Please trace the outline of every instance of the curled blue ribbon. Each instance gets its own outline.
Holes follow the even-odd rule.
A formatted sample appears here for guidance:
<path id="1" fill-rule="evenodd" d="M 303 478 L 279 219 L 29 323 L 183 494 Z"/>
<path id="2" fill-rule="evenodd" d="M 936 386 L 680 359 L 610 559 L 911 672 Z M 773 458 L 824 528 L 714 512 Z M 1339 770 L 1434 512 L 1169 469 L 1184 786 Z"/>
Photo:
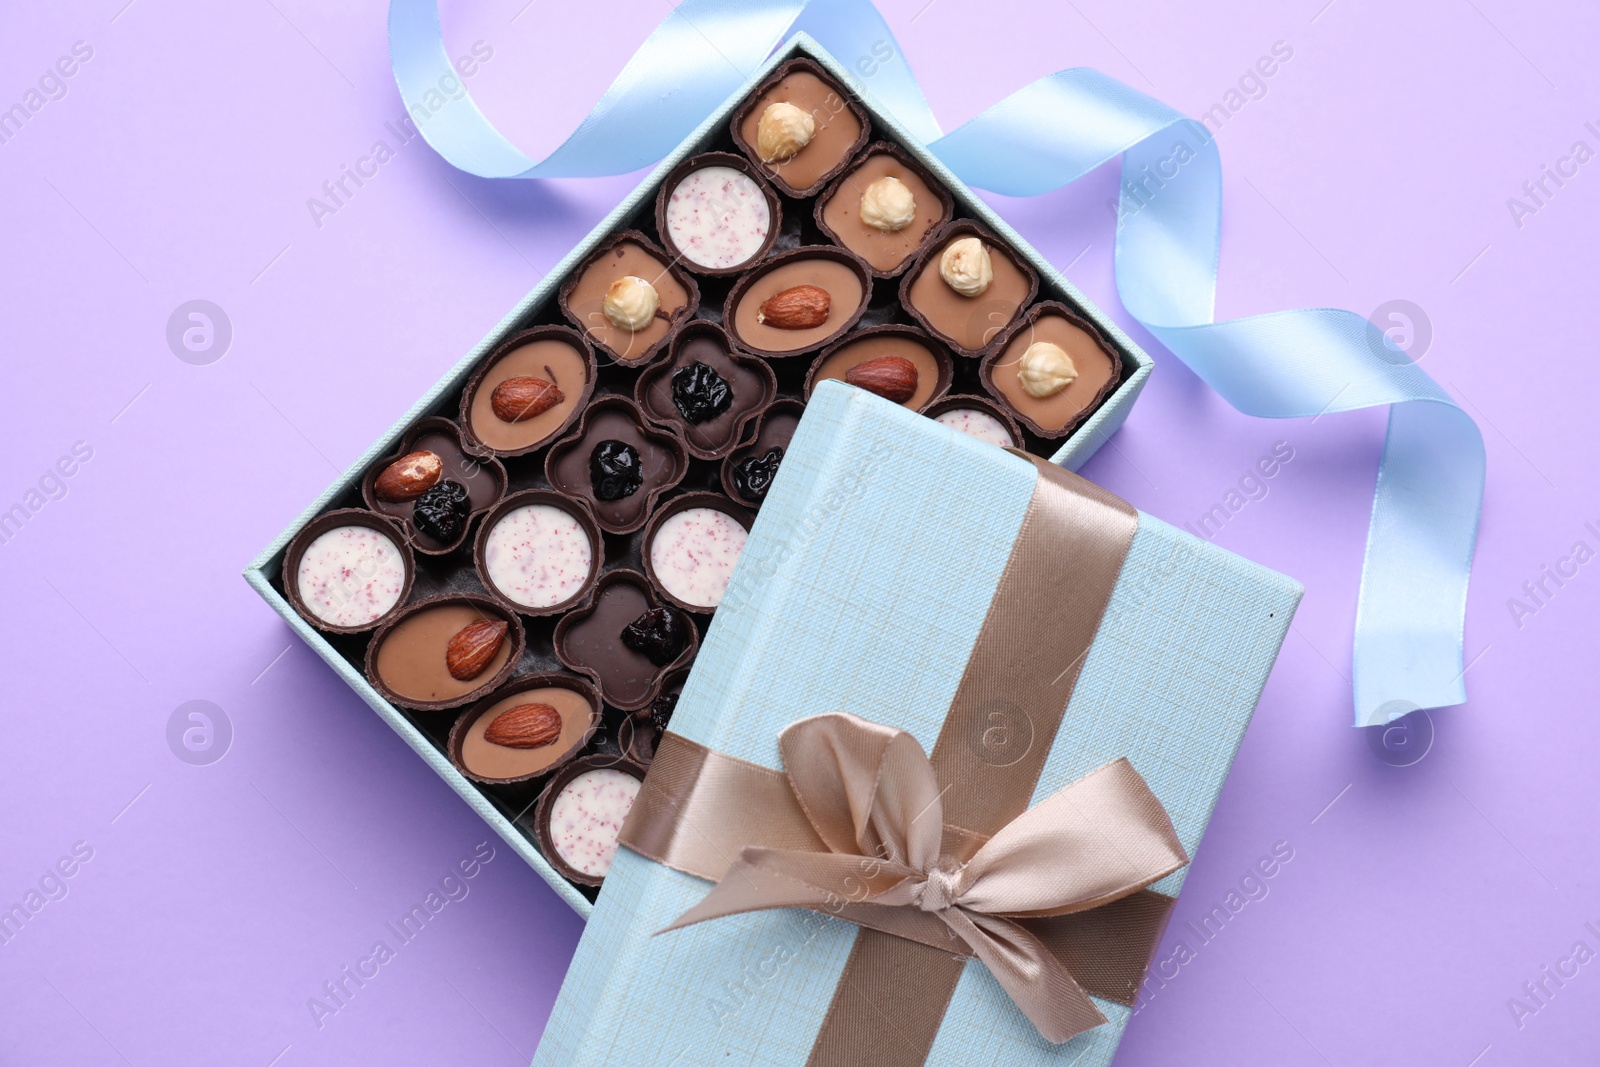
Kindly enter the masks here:
<path id="1" fill-rule="evenodd" d="M 943 137 L 895 37 L 869 0 L 684 0 L 650 35 L 578 128 L 544 160 L 534 161 L 505 139 L 464 92 L 441 98 L 439 86 L 459 84 L 443 41 L 436 0 L 392 0 L 389 17 L 391 60 L 401 95 L 428 143 L 456 167 L 482 177 L 591 177 L 632 172 L 665 156 L 700 125 L 792 32 L 806 31 L 835 56 L 860 56 L 861 74 L 849 86 L 919 139 L 967 184 L 1011 196 L 1037 195 L 1061 187 L 1119 156 L 1123 159 L 1115 254 L 1116 286 L 1127 310 L 1236 409 L 1255 416 L 1290 419 L 1389 404 L 1388 430 L 1378 473 L 1355 624 L 1353 683 L 1356 726 L 1383 724 L 1414 710 L 1464 703 L 1463 620 L 1485 474 L 1483 439 L 1472 419 L 1370 322 L 1349 311 L 1325 308 L 1283 311 L 1216 323 L 1214 307 L 1220 241 L 1221 163 L 1215 141 L 1200 124 L 1104 74 L 1084 67 L 1061 71 L 1026 86 Z"/>

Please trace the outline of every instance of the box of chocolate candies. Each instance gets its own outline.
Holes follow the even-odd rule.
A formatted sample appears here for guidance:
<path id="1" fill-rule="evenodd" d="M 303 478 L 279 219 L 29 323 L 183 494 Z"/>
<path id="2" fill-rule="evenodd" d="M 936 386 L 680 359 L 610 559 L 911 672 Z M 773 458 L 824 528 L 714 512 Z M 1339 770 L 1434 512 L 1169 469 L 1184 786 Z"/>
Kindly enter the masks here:
<path id="1" fill-rule="evenodd" d="M 784 452 L 818 383 L 836 379 L 998 447 L 1015 447 L 1076 468 L 1121 424 L 1151 369 L 1150 359 L 865 94 L 829 56 L 803 37 L 789 43 L 670 157 L 377 444 L 260 555 L 245 576 L 301 636 L 580 913 L 587 914 L 613 857 L 621 815 L 632 801 L 768 492 L 781 492 Z"/>

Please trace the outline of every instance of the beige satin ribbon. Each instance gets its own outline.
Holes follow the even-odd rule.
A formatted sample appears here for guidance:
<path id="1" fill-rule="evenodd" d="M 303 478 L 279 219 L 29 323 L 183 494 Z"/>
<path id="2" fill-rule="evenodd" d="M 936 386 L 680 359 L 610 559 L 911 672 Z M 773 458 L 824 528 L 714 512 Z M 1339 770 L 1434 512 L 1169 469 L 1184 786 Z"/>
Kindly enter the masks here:
<path id="1" fill-rule="evenodd" d="M 1057 1043 L 1105 1021 L 1079 983 L 1035 935 L 1014 920 L 1084 912 L 1133 894 L 1184 865 L 1188 860 L 1159 801 L 1126 759 L 1113 761 L 1058 791 L 1004 826 L 963 863 L 945 854 L 942 792 L 927 757 L 912 735 L 849 715 L 829 714 L 801 720 L 779 735 L 788 788 L 826 850 L 745 846 L 710 893 L 665 930 L 748 911 L 801 906 L 840 915 L 849 907 L 852 921 L 927 944 L 942 940 L 927 927 L 945 928 L 983 962 L 1046 1039 Z"/>
<path id="2" fill-rule="evenodd" d="M 830 912 L 862 926 L 808 1061 L 814 1067 L 875 1063 L 885 1067 L 923 1063 L 968 955 L 981 958 L 1044 1036 L 1057 1042 L 1105 1021 L 1084 992 L 1131 1004 L 1172 901 L 1144 888 L 1187 862 L 1162 806 L 1124 759 L 1107 764 L 1028 810 L 1029 802 L 1137 527 L 1136 513 L 1124 502 L 1058 467 L 1034 459 L 1041 476 L 930 759 L 910 735 L 845 715 L 820 716 L 789 727 L 779 742 L 787 773 L 745 763 L 668 733 L 621 835 L 625 847 L 719 885 L 673 927 L 742 911 L 799 906 Z"/>

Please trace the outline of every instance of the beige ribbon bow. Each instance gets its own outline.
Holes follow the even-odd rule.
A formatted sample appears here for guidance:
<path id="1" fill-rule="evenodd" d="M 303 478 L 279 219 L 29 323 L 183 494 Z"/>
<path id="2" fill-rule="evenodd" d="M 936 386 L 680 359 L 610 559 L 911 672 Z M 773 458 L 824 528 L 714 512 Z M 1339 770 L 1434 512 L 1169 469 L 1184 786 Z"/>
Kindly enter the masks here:
<path id="1" fill-rule="evenodd" d="M 801 720 L 784 730 L 778 742 L 787 780 L 807 818 L 830 851 L 814 852 L 747 846 L 709 894 L 661 932 L 724 916 L 763 909 L 802 907 L 825 911 L 927 944 L 927 923 L 942 923 L 980 959 L 1046 1040 L 1058 1043 L 1106 1021 L 1084 990 L 1036 936 L 1013 920 L 1086 911 L 1133 894 L 1189 862 L 1163 807 L 1126 758 L 1110 762 L 1049 796 L 989 837 L 964 863 L 951 859 L 946 842 L 970 833 L 943 824 L 942 790 L 926 754 L 911 734 L 845 714 L 825 714 Z"/>

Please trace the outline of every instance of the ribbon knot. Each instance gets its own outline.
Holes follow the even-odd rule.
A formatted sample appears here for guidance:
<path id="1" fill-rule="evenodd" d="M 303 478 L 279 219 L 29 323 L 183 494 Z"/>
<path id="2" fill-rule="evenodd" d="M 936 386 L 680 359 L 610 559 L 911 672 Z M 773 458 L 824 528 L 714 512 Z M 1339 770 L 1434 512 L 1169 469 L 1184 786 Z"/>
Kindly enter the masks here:
<path id="1" fill-rule="evenodd" d="M 1189 862 L 1163 807 L 1126 758 L 1108 763 L 1058 791 L 983 839 L 943 823 L 942 786 L 926 754 L 911 734 L 845 714 L 826 714 L 802 720 L 785 729 L 778 740 L 787 784 L 825 851 L 747 845 L 710 892 L 666 929 L 671 930 L 731 914 L 796 906 L 823 911 L 867 927 L 935 946 L 948 943 L 952 932 L 988 969 L 1047 1041 L 1060 1042 L 1106 1021 L 1077 980 L 1026 923 L 1096 909 L 1135 894 Z M 944 854 L 946 832 L 967 842 L 954 857 Z"/>
<path id="2" fill-rule="evenodd" d="M 928 870 L 926 879 L 915 891 L 915 905 L 924 912 L 939 912 L 951 907 L 956 897 L 960 868 L 951 869 L 941 866 L 937 866 Z"/>

